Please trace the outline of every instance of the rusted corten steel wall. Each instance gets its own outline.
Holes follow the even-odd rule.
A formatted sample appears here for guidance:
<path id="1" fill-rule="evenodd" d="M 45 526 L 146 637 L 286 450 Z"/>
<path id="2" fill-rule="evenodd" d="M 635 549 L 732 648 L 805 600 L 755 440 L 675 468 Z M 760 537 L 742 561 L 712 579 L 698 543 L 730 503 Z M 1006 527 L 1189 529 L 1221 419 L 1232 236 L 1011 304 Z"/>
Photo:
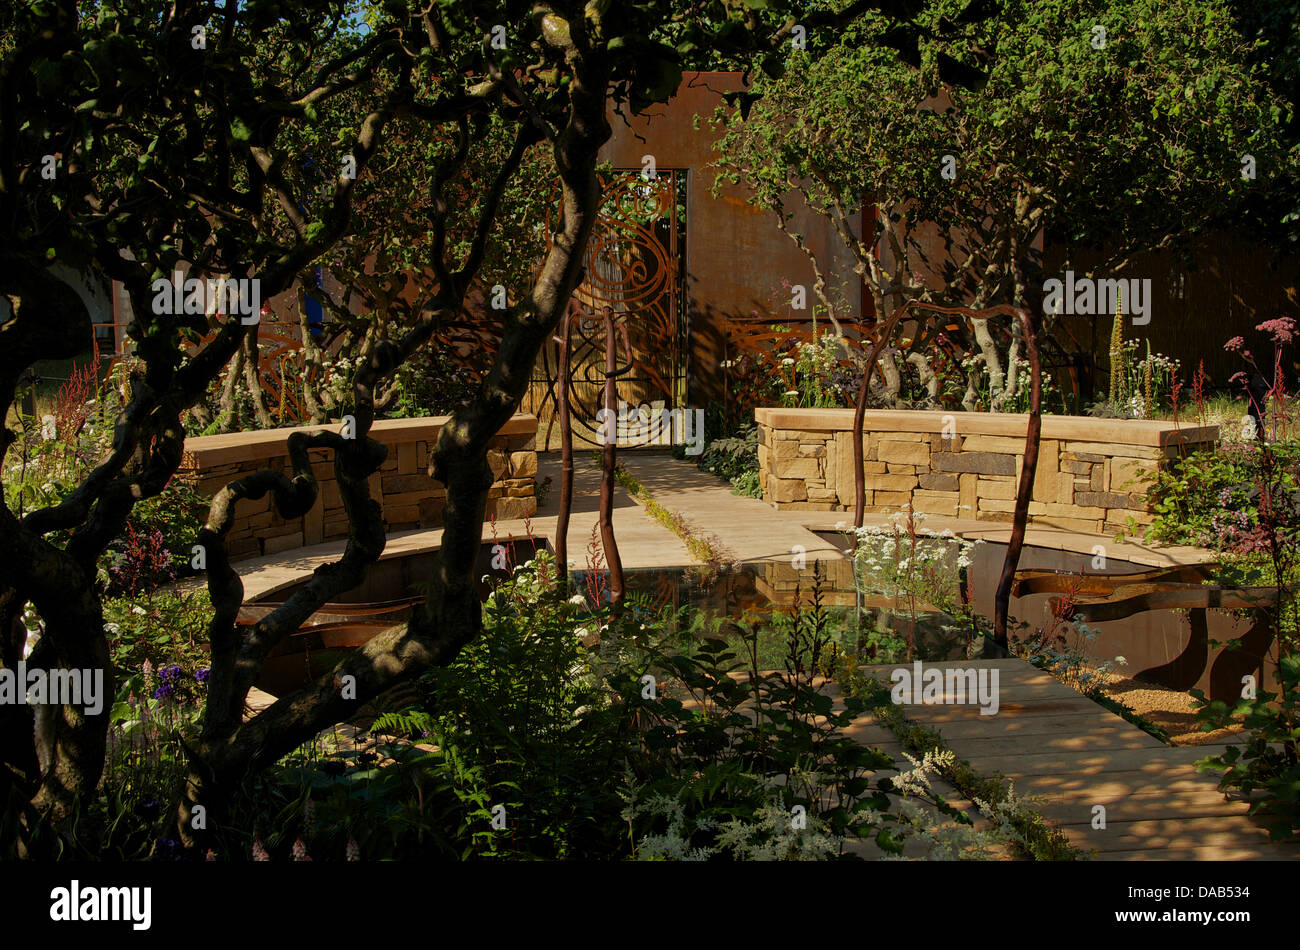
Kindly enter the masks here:
<path id="1" fill-rule="evenodd" d="M 1272 361 L 1272 349 L 1266 338 L 1253 329 L 1259 322 L 1286 315 L 1300 320 L 1300 255 L 1279 258 L 1272 250 L 1234 234 L 1216 233 L 1203 236 L 1192 245 L 1190 263 L 1183 263 L 1171 250 L 1138 255 L 1124 271 L 1124 277 L 1151 280 L 1150 322 L 1141 326 L 1125 323 L 1124 339 L 1139 341 L 1143 354 L 1148 340 L 1152 350 L 1178 359 L 1188 375 L 1202 358 L 1215 387 L 1226 385 L 1233 374 L 1244 368 L 1239 356 L 1223 351 L 1224 342 L 1241 334 L 1263 367 Z M 1095 355 L 1102 397 L 1109 368 L 1108 350 L 1113 317 L 1064 316 L 1060 319 L 1072 335 Z M 1082 252 L 1067 262 L 1063 247 L 1049 243 L 1045 260 L 1048 276 L 1060 276 L 1069 267 L 1078 277 L 1087 272 L 1099 254 Z"/>
<path id="2" fill-rule="evenodd" d="M 720 135 L 708 122 L 725 93 L 743 88 L 739 72 L 687 73 L 675 97 L 646 116 L 625 118 L 611 113 L 613 137 L 601 156 L 620 168 L 640 168 L 644 155 L 653 155 L 658 167 L 687 169 L 686 286 L 691 335 L 690 400 L 694 406 L 721 397 L 724 317 L 807 321 L 811 313 L 791 311 L 788 284 L 805 284 L 812 307 L 812 270 L 806 259 L 777 228 L 770 214 L 748 204 L 744 187 L 724 186 L 716 199 L 710 194 L 716 177 L 712 144 Z M 1179 359 L 1188 373 L 1202 357 L 1216 385 L 1224 385 L 1241 366 L 1236 357 L 1223 351 L 1224 340 L 1241 333 L 1258 355 L 1270 352 L 1254 325 L 1278 315 L 1300 316 L 1300 255 L 1279 259 L 1271 250 L 1236 234 L 1213 234 L 1197 242 L 1190 264 L 1183 264 L 1169 251 L 1136 257 L 1123 276 L 1152 279 L 1152 320 L 1144 326 L 1127 325 L 1124 338 L 1150 342 L 1152 350 Z M 805 210 L 797 214 L 791 229 L 807 237 L 836 293 L 856 309 L 852 316 L 872 317 L 871 306 L 861 280 L 852 272 L 853 261 L 826 220 Z M 1095 371 L 1093 383 L 1105 395 L 1111 317 L 1065 317 L 1061 344 L 1069 350 L 1076 344 L 1090 353 Z M 1065 249 L 1052 243 L 1049 234 L 1044 253 L 1045 277 L 1060 276 L 1067 267 Z M 1080 252 L 1069 264 L 1079 275 L 1088 270 L 1090 257 Z M 928 252 L 937 252 L 943 242 L 936 232 L 921 236 Z"/>
<path id="3" fill-rule="evenodd" d="M 724 185 L 716 199 L 711 195 L 717 172 L 712 144 L 722 134 L 707 123 L 722 102 L 722 93 L 743 89 L 741 73 L 686 73 L 677 94 L 666 104 L 652 108 L 647 115 L 625 117 L 610 113 L 613 136 L 600 156 L 618 168 L 641 168 L 645 155 L 653 155 L 658 169 L 688 169 L 686 248 L 686 291 L 691 347 L 689 403 L 695 407 L 722 398 L 724 347 L 723 318 L 762 317 L 777 321 L 811 317 L 813 272 L 805 255 L 778 229 L 772 214 L 749 205 L 745 188 Z M 826 279 L 855 312 L 861 301 L 861 281 L 852 271 L 853 262 L 828 221 L 805 210 L 796 214 L 790 229 L 803 235 L 823 263 Z M 790 284 L 806 286 L 808 311 L 792 311 Z"/>

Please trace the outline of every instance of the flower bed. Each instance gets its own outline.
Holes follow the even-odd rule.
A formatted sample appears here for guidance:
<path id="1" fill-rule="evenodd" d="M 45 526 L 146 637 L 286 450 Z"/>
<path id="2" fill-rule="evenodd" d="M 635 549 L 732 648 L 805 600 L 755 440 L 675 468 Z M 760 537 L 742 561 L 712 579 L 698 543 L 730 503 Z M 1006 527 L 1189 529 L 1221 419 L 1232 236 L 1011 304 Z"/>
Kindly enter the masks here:
<path id="1" fill-rule="evenodd" d="M 997 522 L 1011 522 L 1028 416 L 1019 414 L 875 410 L 867 411 L 863 445 L 867 511 L 898 510 L 910 504 L 917 512 Z M 1160 421 L 1100 419 L 1054 415 L 1042 417 L 1042 435 L 1029 514 L 1031 523 L 1087 532 L 1114 531 L 1126 526 L 1130 519 L 1140 525 L 1152 522 L 1146 490 L 1155 473 L 1181 454 L 1215 445 L 1219 428 L 1181 425 Z M 759 432 L 759 466 L 764 499 L 778 508 L 853 511 L 855 495 L 852 436 L 853 409 L 755 409 Z"/>

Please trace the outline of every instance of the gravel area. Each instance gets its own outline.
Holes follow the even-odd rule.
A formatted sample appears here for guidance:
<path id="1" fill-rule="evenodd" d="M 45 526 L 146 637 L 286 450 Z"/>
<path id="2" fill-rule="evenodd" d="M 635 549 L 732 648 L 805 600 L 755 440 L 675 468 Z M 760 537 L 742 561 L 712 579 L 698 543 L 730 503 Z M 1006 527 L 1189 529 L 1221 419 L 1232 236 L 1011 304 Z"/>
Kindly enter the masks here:
<path id="1" fill-rule="evenodd" d="M 1196 707 L 1195 700 L 1186 692 L 1141 682 L 1112 672 L 1106 676 L 1105 692 L 1111 697 L 1123 703 L 1150 722 L 1163 728 L 1177 745 L 1195 745 L 1221 740 L 1241 732 L 1240 727 L 1206 732 L 1200 731 L 1195 715 Z"/>

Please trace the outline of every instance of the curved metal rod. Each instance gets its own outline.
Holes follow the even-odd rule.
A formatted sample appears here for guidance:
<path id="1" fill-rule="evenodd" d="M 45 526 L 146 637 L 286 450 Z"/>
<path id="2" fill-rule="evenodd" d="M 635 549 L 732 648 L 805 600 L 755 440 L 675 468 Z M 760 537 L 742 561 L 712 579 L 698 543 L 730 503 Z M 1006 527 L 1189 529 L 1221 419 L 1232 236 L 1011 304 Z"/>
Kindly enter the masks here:
<path id="1" fill-rule="evenodd" d="M 606 306 L 603 310 L 606 334 L 606 364 L 604 394 L 605 424 L 614 426 L 614 437 L 605 429 L 604 436 L 599 516 L 601 538 L 610 579 L 611 614 L 616 615 L 621 612 L 624 589 L 623 569 L 612 522 L 613 490 L 615 479 L 617 421 L 612 415 L 615 411 L 617 347 L 615 318 L 611 307 Z M 626 342 L 626 327 L 623 334 Z"/>
<path id="2" fill-rule="evenodd" d="M 1033 321 L 1028 309 L 1004 304 L 978 310 L 965 307 L 944 307 L 911 298 L 891 314 L 869 352 L 855 410 L 853 436 L 855 475 L 855 527 L 862 527 L 865 511 L 865 488 L 863 447 L 862 443 L 867 396 L 877 357 L 904 313 L 915 307 L 940 313 L 961 315 L 973 320 L 983 320 L 995 315 L 1015 316 L 1021 323 L 1031 370 L 1030 410 L 1013 520 L 1013 528 L 995 598 L 994 641 L 1005 648 L 1007 641 L 1006 631 L 1010 594 L 1024 541 L 1041 433 L 1041 370 Z"/>
<path id="3" fill-rule="evenodd" d="M 559 335 L 556 339 L 559 347 L 559 354 L 557 372 L 559 379 L 557 398 L 557 412 L 559 420 L 561 445 L 561 474 L 556 531 L 554 540 L 558 575 L 561 580 L 567 582 L 568 574 L 567 541 L 572 502 L 572 491 L 574 471 L 572 429 L 570 415 L 570 357 L 571 323 L 576 304 L 572 300 L 562 320 Z"/>

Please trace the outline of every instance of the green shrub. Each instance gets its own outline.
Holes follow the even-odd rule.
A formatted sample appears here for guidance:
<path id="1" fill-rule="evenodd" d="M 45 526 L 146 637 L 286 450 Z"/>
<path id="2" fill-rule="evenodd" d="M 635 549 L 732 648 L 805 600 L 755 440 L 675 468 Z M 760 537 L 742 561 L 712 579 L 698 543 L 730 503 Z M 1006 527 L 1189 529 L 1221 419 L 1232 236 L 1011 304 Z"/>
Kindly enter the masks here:
<path id="1" fill-rule="evenodd" d="M 756 498 L 762 498 L 763 493 L 760 472 L 756 470 L 747 470 L 730 479 L 735 494 Z"/>
<path id="2" fill-rule="evenodd" d="M 735 433 L 715 439 L 707 444 L 699 462 L 700 467 L 728 482 L 749 472 L 758 472 L 757 428 L 754 423 L 740 425 Z"/>
<path id="3" fill-rule="evenodd" d="M 1146 529 L 1146 538 L 1167 543 L 1219 546 L 1229 525 L 1246 528 L 1253 523 L 1258 510 L 1251 492 L 1259 477 L 1260 459 L 1258 447 L 1253 444 L 1225 444 L 1213 450 L 1197 451 L 1174 461 L 1168 468 L 1155 474 L 1147 493 L 1156 519 Z M 1300 458 L 1300 442 L 1277 443 L 1275 447 L 1281 456 L 1292 459 Z M 1141 486 L 1130 486 L 1127 490 L 1141 490 Z"/>
<path id="4" fill-rule="evenodd" d="M 156 530 L 160 533 L 162 545 L 170 556 L 177 575 L 182 576 L 194 573 L 190 568 L 192 546 L 196 543 L 198 533 L 206 521 L 210 503 L 191 485 L 174 478 L 169 485 L 158 495 L 138 502 L 132 510 L 128 524 L 139 532 L 149 533 Z M 120 540 L 111 550 L 121 550 Z"/>
<path id="5" fill-rule="evenodd" d="M 189 592 L 170 590 L 106 598 L 103 607 L 111 658 L 121 680 L 139 676 L 146 660 L 156 669 L 178 663 L 190 676 L 208 665 L 207 632 L 214 611 L 206 588 Z"/>
<path id="6" fill-rule="evenodd" d="M 1235 789 L 1252 799 L 1250 812 L 1266 817 L 1270 826 L 1270 836 L 1276 840 L 1300 836 L 1300 672 L 1300 654 L 1283 655 L 1278 661 L 1278 677 L 1282 688 L 1280 694 L 1261 692 L 1252 698 L 1243 698 L 1233 708 L 1221 701 L 1209 702 L 1202 690 L 1194 689 L 1190 692 L 1202 705 L 1199 715 L 1202 729 L 1207 731 L 1242 724 L 1249 730 L 1244 746 L 1231 745 L 1218 755 L 1208 757 L 1196 763 L 1199 771 L 1222 772 L 1219 788 L 1223 790 Z"/>

